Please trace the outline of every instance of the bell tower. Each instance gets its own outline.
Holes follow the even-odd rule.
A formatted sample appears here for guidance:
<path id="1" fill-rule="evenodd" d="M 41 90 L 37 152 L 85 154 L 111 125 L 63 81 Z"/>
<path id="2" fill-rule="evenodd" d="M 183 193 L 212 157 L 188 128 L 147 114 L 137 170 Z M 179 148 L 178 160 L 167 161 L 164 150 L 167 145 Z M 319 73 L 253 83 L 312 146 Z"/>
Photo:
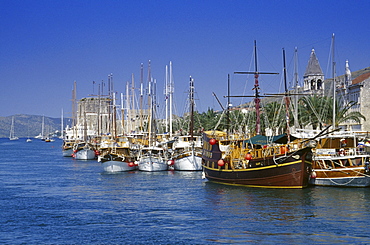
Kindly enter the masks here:
<path id="1" fill-rule="evenodd" d="M 322 93 L 324 86 L 323 82 L 324 80 L 324 75 L 322 71 L 321 67 L 315 53 L 315 49 L 312 49 L 306 70 L 303 79 L 304 77 L 304 91 L 309 92 L 318 93 Z"/>

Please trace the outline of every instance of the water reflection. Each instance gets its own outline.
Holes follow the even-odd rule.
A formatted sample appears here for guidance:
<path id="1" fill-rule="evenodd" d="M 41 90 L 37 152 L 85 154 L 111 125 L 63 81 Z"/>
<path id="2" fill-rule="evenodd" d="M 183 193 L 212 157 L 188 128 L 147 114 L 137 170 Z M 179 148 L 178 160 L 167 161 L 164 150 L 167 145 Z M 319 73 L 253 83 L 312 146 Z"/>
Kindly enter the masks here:
<path id="1" fill-rule="evenodd" d="M 343 189 L 339 188 L 326 188 L 286 189 L 265 189 L 223 185 L 205 181 L 205 203 L 210 209 L 209 216 L 214 217 L 219 215 L 224 218 L 218 223 L 213 223 L 211 231 L 218 237 L 223 239 L 239 237 L 245 242 L 251 237 L 260 241 L 272 241 L 269 236 L 274 235 L 275 241 L 287 241 L 287 237 L 296 243 L 299 239 L 305 243 L 303 236 L 312 241 L 318 242 L 326 239 L 337 242 L 358 241 L 364 241 L 364 232 L 367 228 L 367 224 L 361 221 L 365 217 L 369 217 L 369 207 L 370 189 L 364 188 Z M 340 234 L 347 234 L 344 236 L 337 236 Z"/>

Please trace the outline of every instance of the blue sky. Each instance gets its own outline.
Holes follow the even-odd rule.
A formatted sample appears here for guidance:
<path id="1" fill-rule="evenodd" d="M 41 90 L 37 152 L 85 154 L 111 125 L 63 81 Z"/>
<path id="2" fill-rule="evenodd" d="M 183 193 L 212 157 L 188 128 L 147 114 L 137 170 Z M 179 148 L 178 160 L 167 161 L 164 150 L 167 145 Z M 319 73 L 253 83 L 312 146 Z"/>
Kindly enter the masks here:
<path id="1" fill-rule="evenodd" d="M 93 94 L 93 81 L 107 81 L 109 74 L 113 74 L 115 90 L 120 93 L 125 91 L 125 85 L 133 72 L 137 85 L 140 78 L 140 63 L 144 64 L 144 81 L 146 78 L 148 60 L 151 60 L 152 77 L 157 80 L 158 102 L 163 101 L 163 91 L 165 76 L 165 67 L 172 60 L 177 112 L 181 114 L 185 105 L 189 76 L 194 77 L 198 111 L 205 111 L 209 108 L 221 109 L 211 92 L 216 94 L 222 103 L 226 104 L 227 75 L 231 74 L 231 93 L 235 95 L 252 94 L 253 76 L 233 75 L 234 71 L 253 70 L 253 42 L 257 39 L 259 71 L 282 72 L 282 47 L 286 50 L 289 81 L 293 79 L 293 61 L 294 47 L 298 48 L 298 72 L 302 79 L 312 47 L 314 48 L 326 77 L 331 77 L 330 62 L 331 35 L 335 32 L 335 53 L 338 75 L 344 74 L 345 60 L 349 59 L 350 69 L 354 71 L 370 66 L 370 38 L 368 13 L 370 1 L 315 1 L 251 1 L 247 0 L 203 1 L 119 1 L 107 0 L 101 1 L 11 0 L 0 0 L 0 79 L 2 88 L 0 92 L 0 117 L 16 114 L 31 114 L 59 117 L 63 108 L 66 117 L 71 115 L 71 94 L 73 82 L 77 81 L 77 99 Z M 260 78 L 262 93 L 275 93 L 282 90 L 281 75 L 267 75 Z M 241 99 L 232 99 L 234 105 L 241 103 Z"/>

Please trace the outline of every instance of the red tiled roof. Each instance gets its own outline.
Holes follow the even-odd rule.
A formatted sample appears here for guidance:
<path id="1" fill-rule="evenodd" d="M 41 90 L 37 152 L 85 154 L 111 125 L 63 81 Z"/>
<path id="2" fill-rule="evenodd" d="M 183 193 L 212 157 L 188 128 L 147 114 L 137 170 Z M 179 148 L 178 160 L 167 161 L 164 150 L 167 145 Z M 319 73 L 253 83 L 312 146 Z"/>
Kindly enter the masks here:
<path id="1" fill-rule="evenodd" d="M 366 73 L 365 73 L 358 76 L 356 78 L 352 80 L 352 84 L 356 84 L 361 82 L 369 78 L 370 76 L 370 72 Z"/>

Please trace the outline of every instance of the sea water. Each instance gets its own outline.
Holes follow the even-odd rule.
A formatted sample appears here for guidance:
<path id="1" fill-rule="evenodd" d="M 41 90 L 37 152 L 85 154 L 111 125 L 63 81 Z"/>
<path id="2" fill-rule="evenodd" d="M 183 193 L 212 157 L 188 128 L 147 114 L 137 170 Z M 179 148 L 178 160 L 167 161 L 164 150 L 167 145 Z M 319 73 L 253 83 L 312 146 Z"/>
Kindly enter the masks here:
<path id="1" fill-rule="evenodd" d="M 0 243 L 5 244 L 243 244 L 297 244 L 370 243 L 369 225 L 370 215 L 370 188 L 334 188 L 314 187 L 303 189 L 264 189 L 216 184 L 202 179 L 202 172 L 180 172 L 174 171 L 152 172 L 126 172 L 115 174 L 104 173 L 101 164 L 96 161 L 79 161 L 66 157 L 62 157 L 60 140 L 45 142 L 36 139 L 27 144 L 24 138 L 14 142 L 7 139 L 0 139 Z"/>

